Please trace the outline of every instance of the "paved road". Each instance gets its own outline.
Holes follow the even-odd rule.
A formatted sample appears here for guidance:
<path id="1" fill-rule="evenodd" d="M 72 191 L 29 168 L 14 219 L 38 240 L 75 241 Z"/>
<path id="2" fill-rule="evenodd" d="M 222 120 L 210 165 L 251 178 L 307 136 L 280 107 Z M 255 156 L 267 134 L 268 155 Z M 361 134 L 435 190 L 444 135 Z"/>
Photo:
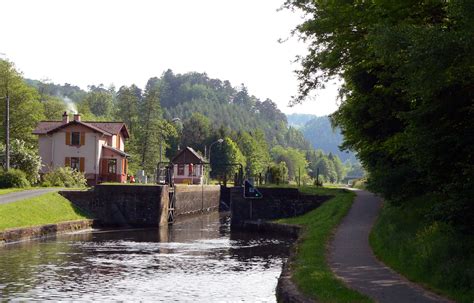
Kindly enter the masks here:
<path id="1" fill-rule="evenodd" d="M 384 265 L 376 259 L 369 245 L 368 238 L 371 229 L 379 212 L 381 204 L 381 199 L 371 193 L 364 191 L 357 191 L 357 196 L 351 209 L 338 228 L 334 238 L 330 246 L 329 257 L 329 262 L 332 269 L 338 277 L 339 277 L 350 287 L 369 296 L 378 302 L 392 302 L 396 303 L 405 302 L 451 302 L 433 294 L 410 282 Z"/>
<path id="2" fill-rule="evenodd" d="M 52 192 L 61 190 L 61 188 L 44 188 L 40 189 L 36 189 L 28 190 L 1 195 L 0 196 L 0 205 L 9 203 L 38 196 L 49 192 Z"/>

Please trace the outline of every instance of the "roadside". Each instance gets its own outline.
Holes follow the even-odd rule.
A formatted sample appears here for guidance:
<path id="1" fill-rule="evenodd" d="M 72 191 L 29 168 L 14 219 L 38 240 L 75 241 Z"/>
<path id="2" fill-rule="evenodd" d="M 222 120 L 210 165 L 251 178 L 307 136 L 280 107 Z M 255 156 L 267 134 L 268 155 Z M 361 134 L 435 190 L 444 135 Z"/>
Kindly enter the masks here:
<path id="1" fill-rule="evenodd" d="M 369 244 L 369 234 L 380 210 L 382 199 L 366 191 L 356 191 L 357 196 L 349 212 L 338 228 L 330 245 L 329 260 L 332 271 L 350 287 L 370 297 L 379 302 L 427 302 L 451 302 L 425 290 L 415 284 L 410 282 L 387 267 L 376 259 Z"/>
<path id="2" fill-rule="evenodd" d="M 35 189 L 30 188 L 25 190 L 19 189 L 16 191 L 11 192 L 0 195 L 0 205 L 14 202 L 31 198 L 42 195 L 46 193 L 52 192 L 56 192 L 63 189 L 64 188 L 39 188 Z"/>
<path id="3" fill-rule="evenodd" d="M 371 299 L 345 286 L 342 281 L 337 278 L 331 270 L 326 260 L 327 244 L 331 237 L 333 231 L 350 209 L 354 199 L 355 193 L 343 189 L 329 188 L 303 187 L 299 191 L 308 194 L 333 195 L 334 197 L 324 203 L 318 208 L 300 217 L 290 218 L 276 221 L 279 223 L 292 224 L 302 226 L 303 230 L 297 244 L 295 259 L 289 265 L 292 272 L 292 279 L 303 294 L 319 302 L 371 302 Z"/>
<path id="4" fill-rule="evenodd" d="M 49 224 L 54 224 L 67 221 L 89 219 L 88 215 L 83 212 L 76 207 L 69 201 L 56 192 L 59 188 L 52 188 L 48 189 L 43 189 L 40 193 L 35 191 L 34 196 L 29 198 L 18 200 L 0 203 L 0 232 L 7 229 L 16 228 L 38 226 Z"/>

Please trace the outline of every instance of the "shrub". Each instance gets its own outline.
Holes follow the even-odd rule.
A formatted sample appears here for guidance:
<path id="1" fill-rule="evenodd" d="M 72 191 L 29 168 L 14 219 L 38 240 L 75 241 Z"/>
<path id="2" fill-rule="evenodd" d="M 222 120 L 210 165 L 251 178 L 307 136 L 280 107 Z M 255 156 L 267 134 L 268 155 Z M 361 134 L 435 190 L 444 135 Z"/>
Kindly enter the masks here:
<path id="1" fill-rule="evenodd" d="M 11 169 L 7 171 L 2 171 L 0 174 L 0 188 L 21 188 L 28 187 L 31 185 L 30 184 L 26 177 L 26 174 L 22 171 L 18 169 Z"/>
<path id="2" fill-rule="evenodd" d="M 86 179 L 83 173 L 79 172 L 68 167 L 60 167 L 48 173 L 43 176 L 43 181 L 42 185 L 45 186 L 71 187 L 86 187 Z"/>
<path id="3" fill-rule="evenodd" d="M 27 145 L 24 141 L 17 139 L 11 140 L 10 159 L 10 164 L 12 168 L 18 169 L 24 172 L 29 183 L 34 184 L 39 181 L 39 171 L 41 167 L 41 158 L 37 153 L 37 149 Z M 0 154 L 5 154 L 5 145 L 0 143 Z"/>

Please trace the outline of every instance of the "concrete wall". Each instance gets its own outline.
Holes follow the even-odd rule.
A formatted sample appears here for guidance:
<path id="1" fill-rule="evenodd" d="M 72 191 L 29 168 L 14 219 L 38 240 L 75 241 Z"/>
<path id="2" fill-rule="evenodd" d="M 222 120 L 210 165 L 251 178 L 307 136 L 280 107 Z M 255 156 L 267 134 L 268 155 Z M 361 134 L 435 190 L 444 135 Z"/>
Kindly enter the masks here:
<path id="1" fill-rule="evenodd" d="M 102 224 L 108 226 L 155 227 L 168 224 L 167 220 L 169 200 L 168 190 L 168 186 L 142 186 L 136 185 L 132 186 L 122 185 L 97 185 L 93 191 L 64 191 L 60 193 L 80 208 L 88 212 Z"/>
<path id="2" fill-rule="evenodd" d="M 231 189 L 231 226 L 234 228 L 241 228 L 245 227 L 247 221 L 270 220 L 298 216 L 318 207 L 330 197 L 327 196 L 309 196 L 300 194 L 297 189 L 279 188 L 263 188 L 258 190 L 263 194 L 263 199 L 243 199 L 243 188 L 237 187 Z"/>
<path id="3" fill-rule="evenodd" d="M 204 211 L 215 210 L 219 210 L 220 198 L 220 186 L 216 185 L 176 185 L 175 188 L 176 203 L 175 206 L 176 212 L 176 216 L 194 213 Z"/>
<path id="4" fill-rule="evenodd" d="M 80 208 L 88 212 L 103 225 L 108 226 L 130 226 L 134 227 L 149 226 L 153 227 L 162 226 L 168 224 L 169 190 L 167 185 L 97 185 L 93 191 L 66 191 L 60 192 L 61 194 Z M 220 201 L 220 186 L 181 185 L 175 187 L 175 216 L 178 216 L 214 210 L 218 210 Z"/>

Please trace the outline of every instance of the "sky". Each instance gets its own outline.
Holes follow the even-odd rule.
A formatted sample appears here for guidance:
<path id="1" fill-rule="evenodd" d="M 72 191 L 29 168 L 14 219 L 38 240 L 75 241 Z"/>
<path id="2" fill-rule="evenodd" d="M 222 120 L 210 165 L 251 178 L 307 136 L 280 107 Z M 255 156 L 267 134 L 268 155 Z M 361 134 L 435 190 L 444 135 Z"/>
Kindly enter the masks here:
<path id="1" fill-rule="evenodd" d="M 294 62 L 297 55 L 305 55 L 306 45 L 291 35 L 291 30 L 302 21 L 302 14 L 285 10 L 277 11 L 285 0 L 181 0 L 177 1 L 153 0 L 0 0 L 3 15 L 0 19 L 0 53 L 14 63 L 27 79 L 47 79 L 55 83 L 70 83 L 86 89 L 88 85 L 114 85 L 117 89 L 121 86 L 134 84 L 143 88 L 150 77 L 159 76 L 169 68 L 175 73 L 206 72 L 209 77 L 228 80 L 237 87 L 244 82 L 249 92 L 262 100 L 270 97 L 284 113 L 329 114 L 337 109 L 337 84 L 329 84 L 327 89 L 317 91 L 304 103 L 291 108 L 287 106 L 292 96 L 296 95 L 298 82 L 294 72 L 300 65 Z M 279 44 L 279 38 L 287 41 Z"/>

